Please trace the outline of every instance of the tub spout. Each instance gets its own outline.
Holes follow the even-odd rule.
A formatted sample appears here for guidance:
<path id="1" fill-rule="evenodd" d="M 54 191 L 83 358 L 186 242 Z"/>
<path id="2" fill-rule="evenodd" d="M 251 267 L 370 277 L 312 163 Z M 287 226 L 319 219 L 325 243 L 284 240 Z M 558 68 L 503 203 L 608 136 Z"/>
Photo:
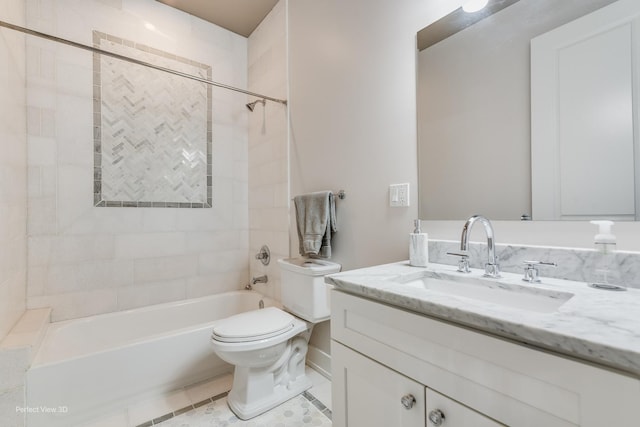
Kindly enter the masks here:
<path id="1" fill-rule="evenodd" d="M 266 283 L 268 282 L 268 278 L 267 275 L 263 275 L 261 276 L 252 278 L 251 284 L 254 285 L 257 283 Z"/>

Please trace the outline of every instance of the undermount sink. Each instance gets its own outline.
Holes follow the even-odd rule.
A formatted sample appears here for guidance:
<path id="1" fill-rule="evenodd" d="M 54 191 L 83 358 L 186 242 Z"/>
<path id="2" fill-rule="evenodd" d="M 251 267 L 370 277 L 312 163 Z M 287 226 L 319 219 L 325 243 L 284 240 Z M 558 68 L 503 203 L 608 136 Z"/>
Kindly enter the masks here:
<path id="1" fill-rule="evenodd" d="M 557 291 L 533 287 L 508 284 L 493 280 L 469 278 L 460 278 L 452 279 L 432 276 L 425 274 L 419 277 L 414 277 L 400 281 L 402 285 L 419 288 L 443 295 L 447 295 L 496 304 L 508 307 L 543 313 L 550 313 L 555 311 L 575 295 L 568 292 Z"/>

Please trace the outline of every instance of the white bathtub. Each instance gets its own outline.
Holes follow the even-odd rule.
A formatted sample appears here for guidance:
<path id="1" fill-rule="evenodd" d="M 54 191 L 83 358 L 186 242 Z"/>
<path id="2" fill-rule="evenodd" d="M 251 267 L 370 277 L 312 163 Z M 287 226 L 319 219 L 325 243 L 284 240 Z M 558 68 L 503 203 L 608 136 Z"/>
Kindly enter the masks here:
<path id="1" fill-rule="evenodd" d="M 276 303 L 255 292 L 235 291 L 211 296 L 73 320 L 53 323 L 49 326 L 41 346 L 27 375 L 27 427 L 70 426 L 119 408 L 123 408 L 133 401 L 153 396 L 231 371 L 233 367 L 215 356 L 209 341 L 213 322 L 241 312 L 257 309 L 261 299 L 267 307 Z"/>

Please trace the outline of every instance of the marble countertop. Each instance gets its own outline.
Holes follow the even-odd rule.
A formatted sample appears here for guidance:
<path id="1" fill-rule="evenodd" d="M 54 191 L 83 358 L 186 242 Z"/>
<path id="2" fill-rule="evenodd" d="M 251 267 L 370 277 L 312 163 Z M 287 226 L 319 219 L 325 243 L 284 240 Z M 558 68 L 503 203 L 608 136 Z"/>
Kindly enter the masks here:
<path id="1" fill-rule="evenodd" d="M 413 267 L 405 261 L 337 273 L 325 277 L 325 281 L 340 290 L 372 299 L 415 312 L 477 329 L 488 333 L 624 371 L 640 378 L 640 289 L 631 289 L 621 292 L 594 289 L 583 283 L 542 277 L 542 283 L 529 283 L 522 281 L 522 274 L 504 273 L 500 279 L 482 278 L 483 271 L 474 268 L 470 274 L 458 273 L 455 266 L 431 264 L 427 268 Z M 511 292 L 523 293 L 536 298 L 556 300 L 557 307 L 553 307 L 548 310 L 524 307 L 516 308 L 505 302 L 494 302 L 466 296 L 464 285 L 459 295 L 428 288 L 419 279 L 423 277 L 450 280 L 470 285 L 481 284 L 485 287 L 494 288 L 498 293 Z"/>

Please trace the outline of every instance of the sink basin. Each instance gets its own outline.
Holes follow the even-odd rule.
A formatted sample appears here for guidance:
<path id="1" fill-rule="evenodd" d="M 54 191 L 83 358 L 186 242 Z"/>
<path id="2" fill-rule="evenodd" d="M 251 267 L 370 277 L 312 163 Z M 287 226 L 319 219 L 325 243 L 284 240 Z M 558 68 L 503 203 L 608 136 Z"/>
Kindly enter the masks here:
<path id="1" fill-rule="evenodd" d="M 573 293 L 538 288 L 531 286 L 524 286 L 502 283 L 498 281 L 466 278 L 459 278 L 453 279 L 425 275 L 416 277 L 399 282 L 403 285 L 424 289 L 442 295 L 449 295 L 477 301 L 481 301 L 518 309 L 544 313 L 554 312 L 572 297 Z"/>

